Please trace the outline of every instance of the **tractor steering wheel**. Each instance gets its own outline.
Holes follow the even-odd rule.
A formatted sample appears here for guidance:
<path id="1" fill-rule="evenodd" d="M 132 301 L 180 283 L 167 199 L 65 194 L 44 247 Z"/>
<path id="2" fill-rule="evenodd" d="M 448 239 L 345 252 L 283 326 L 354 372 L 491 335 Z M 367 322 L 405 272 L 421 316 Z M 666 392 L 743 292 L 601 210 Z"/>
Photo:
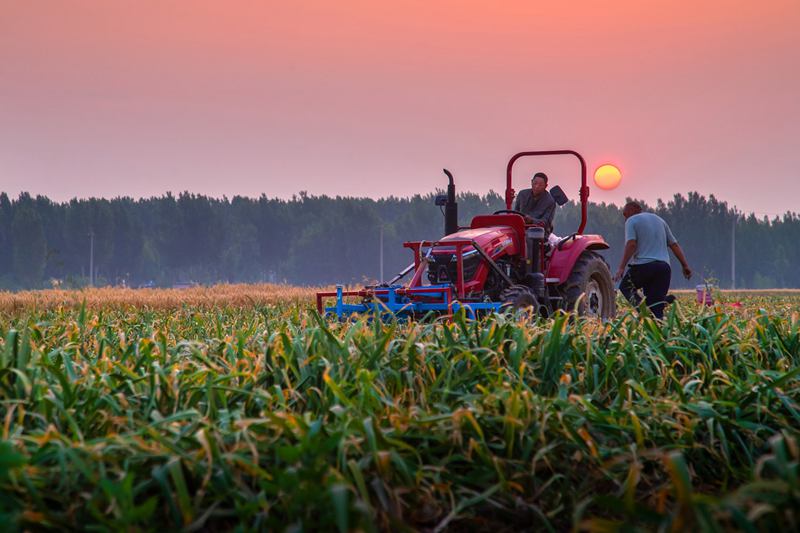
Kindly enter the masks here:
<path id="1" fill-rule="evenodd" d="M 508 213 L 513 214 L 517 214 L 521 216 L 525 219 L 525 225 L 532 225 L 544 227 L 544 224 L 540 223 L 529 223 L 528 221 L 529 217 L 520 211 L 508 209 L 501 209 L 503 210 L 498 210 L 493 213 L 495 215 Z"/>
<path id="2" fill-rule="evenodd" d="M 520 215 L 524 217 L 528 216 L 519 211 L 510 209 L 502 209 L 494 212 L 493 215 L 508 213 Z"/>

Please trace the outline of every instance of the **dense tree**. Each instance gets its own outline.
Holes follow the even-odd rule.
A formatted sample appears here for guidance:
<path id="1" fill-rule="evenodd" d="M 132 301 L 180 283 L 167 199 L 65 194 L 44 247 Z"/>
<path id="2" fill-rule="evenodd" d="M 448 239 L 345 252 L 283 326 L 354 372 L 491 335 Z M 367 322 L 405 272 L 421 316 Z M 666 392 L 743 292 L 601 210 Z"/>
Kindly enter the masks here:
<path id="1" fill-rule="evenodd" d="M 11 279 L 12 264 L 13 244 L 10 233 L 11 229 L 11 222 L 13 219 L 13 209 L 10 199 L 6 193 L 0 193 L 0 288 L 6 288 L 14 285 L 13 279 Z"/>
<path id="2" fill-rule="evenodd" d="M 23 287 L 36 287 L 40 285 L 46 264 L 47 243 L 41 217 L 32 205 L 22 205 L 14 214 L 11 225 L 11 231 L 13 247 L 12 257 L 13 271 L 15 278 Z"/>
<path id="3" fill-rule="evenodd" d="M 412 261 L 403 241 L 440 238 L 443 228 L 443 215 L 433 202 L 434 193 L 406 198 L 389 197 L 377 200 L 364 198 L 313 196 L 303 192 L 289 200 L 239 197 L 218 199 L 187 193 L 136 200 L 129 198 L 71 200 L 63 204 L 22 193 L 15 201 L 0 193 L 0 288 L 42 287 L 44 278 L 60 279 L 67 286 L 82 286 L 89 280 L 90 232 L 94 235 L 93 260 L 98 283 L 137 285 L 152 281 L 165 287 L 179 281 L 210 283 L 222 281 L 284 281 L 297 284 L 358 283 L 379 278 L 381 253 L 384 260 L 384 277 L 388 278 Z M 732 238 L 736 239 L 736 286 L 741 287 L 800 287 L 800 269 L 793 267 L 800 262 L 800 217 L 791 213 L 770 220 L 740 213 L 714 197 L 690 193 L 659 202 L 651 208 L 669 222 L 698 275 L 691 283 L 681 279 L 679 268 L 673 268 L 673 287 L 685 287 L 711 277 L 724 287 L 732 285 L 731 258 Z M 605 254 L 613 269 L 617 264 L 624 237 L 624 223 L 619 205 L 591 203 L 585 232 L 602 234 L 612 247 Z M 459 223 L 466 227 L 474 214 L 491 212 L 505 206 L 501 195 L 491 191 L 485 196 L 469 193 L 459 195 Z M 555 233 L 566 236 L 579 229 L 580 207 L 574 200 L 556 210 Z"/>

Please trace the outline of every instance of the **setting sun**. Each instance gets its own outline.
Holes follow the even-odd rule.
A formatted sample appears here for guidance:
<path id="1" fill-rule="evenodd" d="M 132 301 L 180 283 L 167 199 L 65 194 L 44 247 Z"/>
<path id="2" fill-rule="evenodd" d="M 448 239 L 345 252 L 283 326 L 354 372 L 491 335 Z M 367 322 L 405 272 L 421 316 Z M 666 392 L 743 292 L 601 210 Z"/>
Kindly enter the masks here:
<path id="1" fill-rule="evenodd" d="M 617 167 L 611 164 L 604 164 L 596 169 L 594 176 L 594 183 L 600 188 L 604 190 L 611 190 L 616 188 L 619 184 L 621 180 L 621 172 Z"/>

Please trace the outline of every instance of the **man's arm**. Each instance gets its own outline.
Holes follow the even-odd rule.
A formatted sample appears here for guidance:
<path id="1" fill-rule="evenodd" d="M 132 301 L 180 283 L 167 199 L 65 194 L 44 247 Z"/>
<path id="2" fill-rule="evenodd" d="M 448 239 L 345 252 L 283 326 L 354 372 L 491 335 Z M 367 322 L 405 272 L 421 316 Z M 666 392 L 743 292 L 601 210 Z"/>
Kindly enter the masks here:
<path id="1" fill-rule="evenodd" d="M 614 281 L 619 281 L 624 276 L 624 272 L 627 264 L 634 255 L 637 249 L 637 225 L 635 221 L 635 217 L 626 219 L 624 231 L 625 235 L 625 245 L 621 262 L 617 272 L 614 277 Z"/>
<path id="2" fill-rule="evenodd" d="M 555 207 L 555 203 L 553 203 L 545 209 L 540 218 L 531 218 L 535 223 L 539 223 L 544 225 L 548 228 L 552 227 L 552 222 L 554 217 Z"/>
<path id="3" fill-rule="evenodd" d="M 554 199 L 546 192 L 547 196 L 538 202 L 534 208 L 532 213 L 529 214 L 529 217 L 533 223 L 541 224 L 548 228 L 552 227 L 552 222 L 554 215 L 556 205 Z"/>
<path id="4" fill-rule="evenodd" d="M 614 277 L 614 281 L 618 281 L 622 278 L 624 274 L 625 268 L 628 262 L 633 256 L 636 250 L 637 246 L 637 240 L 628 240 L 625 246 L 622 259 L 619 267 Z"/>
<path id="5" fill-rule="evenodd" d="M 689 266 L 681 247 L 677 242 L 672 242 L 674 243 L 669 244 L 669 247 L 680 262 L 682 266 L 683 275 L 686 279 L 690 279 L 692 275 L 692 271 Z"/>

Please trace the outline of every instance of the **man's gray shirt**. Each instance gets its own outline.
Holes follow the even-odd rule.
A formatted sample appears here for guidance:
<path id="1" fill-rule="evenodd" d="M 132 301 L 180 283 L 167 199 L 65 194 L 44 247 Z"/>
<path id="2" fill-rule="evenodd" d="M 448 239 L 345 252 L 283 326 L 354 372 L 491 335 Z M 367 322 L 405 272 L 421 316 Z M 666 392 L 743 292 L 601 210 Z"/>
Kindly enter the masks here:
<path id="1" fill-rule="evenodd" d="M 677 242 L 668 225 L 660 216 L 647 212 L 634 215 L 627 219 L 625 225 L 625 241 L 635 240 L 637 245 L 635 253 L 629 264 L 634 265 L 644 264 L 655 261 L 663 261 L 669 264 L 668 246 Z"/>
<path id="2" fill-rule="evenodd" d="M 513 209 L 523 213 L 535 221 L 534 222 L 544 223 L 547 229 L 551 231 L 556 204 L 550 193 L 545 191 L 537 197 L 533 195 L 531 189 L 523 189 L 518 194 L 513 205 Z"/>

